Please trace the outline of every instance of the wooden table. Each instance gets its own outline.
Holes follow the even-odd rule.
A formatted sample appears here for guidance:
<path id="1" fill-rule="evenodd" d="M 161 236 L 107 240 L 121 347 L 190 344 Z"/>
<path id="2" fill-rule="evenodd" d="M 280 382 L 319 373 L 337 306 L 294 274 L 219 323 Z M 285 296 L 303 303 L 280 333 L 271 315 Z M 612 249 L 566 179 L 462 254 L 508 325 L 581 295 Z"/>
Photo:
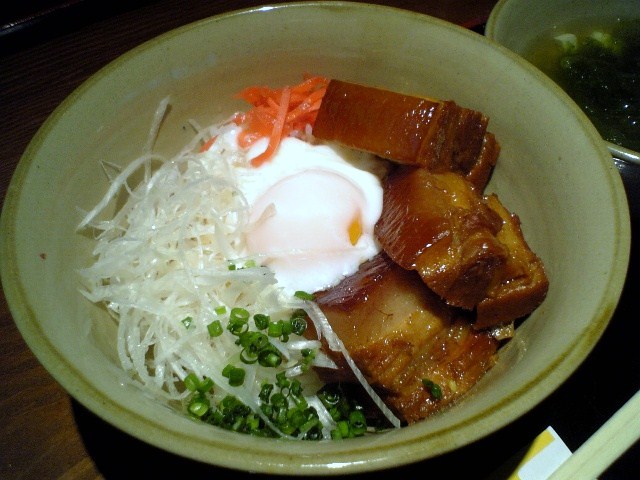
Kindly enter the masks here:
<path id="1" fill-rule="evenodd" d="M 117 1 L 80 0 L 62 1 L 36 2 L 50 8 L 43 16 L 26 5 L 18 9 L 16 18 L 0 18 L 5 22 L 0 39 L 0 199 L 4 200 L 12 173 L 32 136 L 60 102 L 93 73 L 121 54 L 149 39 L 176 27 L 225 11 L 265 3 L 253 1 L 216 1 L 175 0 Z M 95 478 L 126 478 L 142 474 L 148 478 L 178 469 L 181 475 L 196 478 L 230 473 L 221 469 L 180 458 L 142 443 L 102 421 L 71 398 L 38 362 L 22 339 L 13 321 L 4 294 L 0 294 L 0 479 Z M 506 478 L 533 439 L 550 424 L 558 432 L 570 449 L 575 450 L 640 388 L 639 311 L 638 278 L 640 271 L 638 235 L 640 199 L 640 167 L 620 164 L 632 207 L 634 244 L 628 281 L 619 308 L 604 336 L 578 371 L 560 388 L 531 412 L 495 434 L 450 454 L 412 466 L 396 469 L 391 473 L 401 475 L 414 471 L 452 478 Z M 495 1 L 451 0 L 445 2 L 419 0 L 378 2 L 433 15 L 480 31 Z M 640 467 L 640 447 L 636 445 L 603 475 L 604 479 L 638 478 Z"/>

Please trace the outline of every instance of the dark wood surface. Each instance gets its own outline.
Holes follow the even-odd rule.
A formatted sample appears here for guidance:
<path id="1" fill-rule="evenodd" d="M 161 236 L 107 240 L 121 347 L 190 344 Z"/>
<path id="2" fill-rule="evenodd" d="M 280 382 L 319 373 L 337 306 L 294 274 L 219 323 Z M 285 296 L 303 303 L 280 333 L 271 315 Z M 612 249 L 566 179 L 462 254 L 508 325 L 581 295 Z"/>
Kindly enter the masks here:
<path id="1" fill-rule="evenodd" d="M 253 1 L 136 0 L 104 2 L 95 0 L 22 2 L 0 14 L 0 201 L 4 200 L 11 176 L 27 144 L 47 117 L 80 84 L 99 69 L 123 53 L 145 41 L 176 27 L 226 11 L 266 3 Z M 72 399 L 38 362 L 22 339 L 12 319 L 5 297 L 0 290 L 0 479 L 76 479 L 152 477 L 167 478 L 168 472 L 177 471 L 183 477 L 200 478 L 231 473 L 224 470 L 181 458 L 142 443 L 107 424 Z M 575 450 L 640 388 L 640 360 L 638 314 L 639 244 L 635 239 L 628 281 L 618 309 L 607 331 L 587 360 L 567 382 L 530 413 L 493 435 L 451 454 L 382 474 L 404 475 L 415 472 L 449 478 L 507 478 L 532 440 L 550 424 L 557 431 L 571 450 Z M 428 14 L 481 31 L 495 0 L 418 0 L 378 2 Z M 640 449 L 636 444 L 600 478 L 611 479 L 640 478 Z M 632 209 L 634 238 L 638 239 L 640 167 L 617 163 L 624 178 Z M 369 474 L 362 477 L 373 478 L 380 474 Z"/>

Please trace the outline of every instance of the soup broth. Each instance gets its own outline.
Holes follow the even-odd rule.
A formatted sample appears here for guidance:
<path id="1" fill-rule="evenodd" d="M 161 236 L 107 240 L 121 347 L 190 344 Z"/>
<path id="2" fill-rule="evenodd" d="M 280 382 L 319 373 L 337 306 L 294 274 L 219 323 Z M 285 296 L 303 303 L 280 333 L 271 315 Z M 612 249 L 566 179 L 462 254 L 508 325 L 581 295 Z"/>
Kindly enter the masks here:
<path id="1" fill-rule="evenodd" d="M 561 86 L 584 111 L 605 140 L 634 150 L 640 150 L 640 20 L 627 20 L 611 19 L 607 21 L 600 19 L 596 21 L 569 24 L 554 28 L 536 39 L 525 54 L 525 58 L 541 70 Z"/>

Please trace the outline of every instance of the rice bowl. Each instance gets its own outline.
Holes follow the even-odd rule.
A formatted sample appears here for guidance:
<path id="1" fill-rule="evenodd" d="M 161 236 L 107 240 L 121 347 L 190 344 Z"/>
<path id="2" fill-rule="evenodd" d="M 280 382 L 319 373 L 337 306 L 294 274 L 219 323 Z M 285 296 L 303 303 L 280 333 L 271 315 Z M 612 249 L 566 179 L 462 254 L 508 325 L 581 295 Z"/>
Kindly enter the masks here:
<path id="1" fill-rule="evenodd" d="M 492 433 L 533 407 L 567 378 L 593 348 L 613 312 L 624 279 L 629 251 L 628 213 L 622 184 L 596 132 L 555 87 L 517 58 L 471 32 L 431 18 L 404 11 L 359 4 L 310 2 L 245 10 L 209 19 L 172 31 L 130 52 L 95 75 L 59 107 L 33 140 L 18 167 L 2 215 L 2 279 L 15 321 L 35 354 L 72 396 L 110 423 L 147 442 L 176 453 L 213 464 L 255 471 L 290 474 L 347 473 L 390 467 L 436 456 Z M 131 385 L 121 370 L 113 341 L 116 333 L 103 312 L 78 294 L 76 271 L 89 263 L 94 240 L 74 233 L 80 218 L 75 207 L 87 209 L 97 203 L 109 186 L 99 167 L 100 161 L 125 162 L 137 156 L 148 135 L 148 122 L 160 100 L 170 94 L 173 105 L 158 135 L 156 150 L 170 157 L 189 140 L 183 125 L 192 118 L 204 125 L 221 120 L 240 107 L 232 94 L 250 83 L 280 85 L 293 82 L 305 71 L 456 101 L 487 113 L 504 148 L 489 189 L 498 192 L 520 216 L 532 246 L 545 260 L 552 282 L 566 287 L 551 291 L 545 303 L 519 328 L 513 342 L 501 352 L 498 367 L 479 383 L 473 394 L 445 414 L 416 425 L 371 438 L 357 438 L 344 443 L 287 444 L 287 454 L 282 453 L 282 441 L 247 437 L 194 423 Z M 251 32 L 234 45 L 224 41 L 236 31 Z M 585 253 L 601 252 L 588 266 L 583 263 Z M 229 453 L 243 449 L 243 465 Z M 268 68 L 264 65 L 264 52 L 271 52 Z M 373 25 L 385 25 L 383 37 Z M 76 331 L 86 340 L 78 344 Z M 113 91 L 126 92 L 114 99 Z"/>

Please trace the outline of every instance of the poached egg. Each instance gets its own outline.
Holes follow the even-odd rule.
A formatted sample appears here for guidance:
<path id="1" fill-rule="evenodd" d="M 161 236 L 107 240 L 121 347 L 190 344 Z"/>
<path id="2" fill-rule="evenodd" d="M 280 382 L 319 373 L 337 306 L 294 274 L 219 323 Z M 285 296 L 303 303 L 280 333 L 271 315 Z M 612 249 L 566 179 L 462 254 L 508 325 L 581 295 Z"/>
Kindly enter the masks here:
<path id="1" fill-rule="evenodd" d="M 259 167 L 238 167 L 236 171 L 238 187 L 245 197 L 250 209 L 246 243 L 248 255 L 256 257 L 260 263 L 272 270 L 280 287 L 289 294 L 300 290 L 311 293 L 336 285 L 344 278 L 356 272 L 362 263 L 376 255 L 381 250 L 372 231 L 382 211 L 382 194 L 380 161 L 369 154 L 331 145 L 315 145 L 293 137 L 285 137 L 273 157 Z M 267 138 L 254 143 L 248 152 L 248 161 L 266 149 Z"/>

